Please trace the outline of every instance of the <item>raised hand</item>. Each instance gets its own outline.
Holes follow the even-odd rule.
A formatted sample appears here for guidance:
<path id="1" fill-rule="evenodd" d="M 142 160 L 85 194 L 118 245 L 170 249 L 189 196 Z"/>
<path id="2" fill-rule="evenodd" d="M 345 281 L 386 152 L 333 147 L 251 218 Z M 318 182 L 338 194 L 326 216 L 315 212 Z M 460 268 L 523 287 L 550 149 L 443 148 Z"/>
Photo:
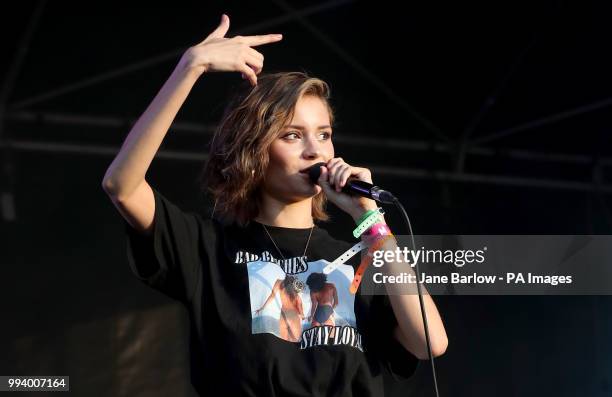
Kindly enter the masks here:
<path id="1" fill-rule="evenodd" d="M 201 42 L 189 48 L 183 55 L 180 62 L 183 66 L 200 74 L 207 72 L 229 72 L 234 71 L 239 72 L 250 81 L 254 87 L 257 83 L 257 75 L 263 70 L 264 56 L 251 47 L 277 42 L 283 38 L 281 34 L 272 34 L 262 35 L 225 37 L 230 24 L 228 15 L 222 14 L 220 25 Z"/>

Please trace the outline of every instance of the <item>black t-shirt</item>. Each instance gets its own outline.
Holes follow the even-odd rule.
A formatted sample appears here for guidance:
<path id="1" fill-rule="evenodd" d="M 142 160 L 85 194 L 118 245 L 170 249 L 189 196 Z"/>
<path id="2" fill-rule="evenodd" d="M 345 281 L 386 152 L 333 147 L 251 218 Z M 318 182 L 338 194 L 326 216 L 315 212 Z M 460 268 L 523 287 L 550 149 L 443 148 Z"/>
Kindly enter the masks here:
<path id="1" fill-rule="evenodd" d="M 153 188 L 155 199 L 155 221 L 152 236 L 139 235 L 126 221 L 128 261 L 133 272 L 144 283 L 185 304 L 191 321 L 191 382 L 201 396 L 212 388 L 227 396 L 384 396 L 382 373 L 383 367 L 396 378 L 403 379 L 412 376 L 418 360 L 400 345 L 391 334 L 397 323 L 387 297 L 383 295 L 350 294 L 348 288 L 360 259 L 360 254 L 324 277 L 322 269 L 350 247 L 350 243 L 332 238 L 325 230 L 315 226 L 305 257 L 302 255 L 311 230 L 266 226 L 281 252 L 281 256 L 260 223 L 253 221 L 248 226 L 226 225 L 195 213 L 184 212 Z"/>

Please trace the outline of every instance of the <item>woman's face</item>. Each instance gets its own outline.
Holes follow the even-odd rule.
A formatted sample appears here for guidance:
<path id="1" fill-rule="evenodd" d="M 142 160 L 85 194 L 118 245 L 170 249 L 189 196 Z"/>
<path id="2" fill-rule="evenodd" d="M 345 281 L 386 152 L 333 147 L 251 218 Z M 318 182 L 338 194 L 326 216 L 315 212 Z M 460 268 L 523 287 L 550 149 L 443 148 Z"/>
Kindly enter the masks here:
<path id="1" fill-rule="evenodd" d="M 297 101 L 293 117 L 290 123 L 283 128 L 281 134 L 275 139 L 270 148 L 269 153 L 270 160 L 266 173 L 266 181 L 264 187 L 267 193 L 277 199 L 287 202 L 294 202 L 316 195 L 321 191 L 321 187 L 310 182 L 308 175 L 304 170 L 317 162 L 326 162 L 334 157 L 334 149 L 331 138 L 332 131 L 329 112 L 324 101 L 317 97 L 308 95 L 302 97 Z"/>

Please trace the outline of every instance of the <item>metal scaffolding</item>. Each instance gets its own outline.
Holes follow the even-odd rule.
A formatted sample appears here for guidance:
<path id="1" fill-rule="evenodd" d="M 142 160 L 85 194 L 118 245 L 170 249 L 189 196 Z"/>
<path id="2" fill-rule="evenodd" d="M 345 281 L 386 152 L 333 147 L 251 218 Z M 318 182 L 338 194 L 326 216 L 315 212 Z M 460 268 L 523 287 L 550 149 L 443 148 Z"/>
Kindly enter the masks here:
<path id="1" fill-rule="evenodd" d="M 522 123 L 517 126 L 477 137 L 472 137 L 484 116 L 493 105 L 511 76 L 537 41 L 537 36 L 529 43 L 510 66 L 507 72 L 457 139 L 452 139 L 432 122 L 421 115 L 403 98 L 325 33 L 308 21 L 308 17 L 352 2 L 348 0 L 332 1 L 295 11 L 285 0 L 274 1 L 286 14 L 241 29 L 237 34 L 251 34 L 291 21 L 296 21 L 321 43 L 327 47 L 352 69 L 422 126 L 432 137 L 431 141 L 377 138 L 355 135 L 333 138 L 339 144 L 353 147 L 441 154 L 454 159 L 449 169 L 427 169 L 420 167 L 390 167 L 377 164 L 363 164 L 377 174 L 405 178 L 462 183 L 477 183 L 592 192 L 596 194 L 612 193 L 612 185 L 606 184 L 603 177 L 604 169 L 612 164 L 612 158 L 584 154 L 554 153 L 508 148 L 489 147 L 481 145 L 515 134 L 558 122 L 612 105 L 612 97 L 607 99 Z M 39 151 L 61 153 L 115 156 L 120 147 L 95 144 L 89 136 L 84 143 L 68 144 L 50 140 L 29 140 L 8 137 L 6 123 L 32 124 L 34 129 L 49 125 L 111 128 L 115 130 L 129 128 L 136 120 L 113 116 L 97 116 L 62 113 L 27 111 L 28 107 L 150 67 L 179 56 L 185 49 L 176 49 L 133 63 L 11 103 L 8 102 L 27 51 L 28 45 L 41 17 L 45 2 L 41 1 L 34 12 L 0 94 L 0 144 L 2 148 L 4 178 L 2 203 L 4 219 L 10 219 L 15 209 L 11 202 L 14 174 L 13 151 Z M 518 175 L 491 175 L 466 171 L 467 158 L 492 159 L 502 158 L 520 162 L 530 161 L 560 165 L 571 165 L 590 167 L 592 178 L 588 180 L 573 180 L 565 178 L 529 178 Z M 171 130 L 199 134 L 205 137 L 213 132 L 215 125 L 177 121 L 172 124 Z M 184 161 L 202 161 L 206 158 L 204 154 L 185 151 L 160 150 L 157 158 Z"/>

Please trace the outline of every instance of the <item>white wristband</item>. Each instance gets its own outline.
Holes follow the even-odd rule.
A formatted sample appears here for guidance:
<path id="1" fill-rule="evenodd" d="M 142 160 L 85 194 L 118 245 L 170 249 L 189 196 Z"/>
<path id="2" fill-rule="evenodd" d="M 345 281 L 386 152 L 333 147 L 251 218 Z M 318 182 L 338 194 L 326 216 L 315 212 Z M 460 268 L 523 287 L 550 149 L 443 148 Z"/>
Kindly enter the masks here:
<path id="1" fill-rule="evenodd" d="M 360 241 L 342 254 L 331 263 L 324 268 L 323 271 L 324 274 L 328 274 L 335 270 L 338 266 L 345 263 L 355 255 L 364 249 L 368 247 L 364 241 Z"/>

